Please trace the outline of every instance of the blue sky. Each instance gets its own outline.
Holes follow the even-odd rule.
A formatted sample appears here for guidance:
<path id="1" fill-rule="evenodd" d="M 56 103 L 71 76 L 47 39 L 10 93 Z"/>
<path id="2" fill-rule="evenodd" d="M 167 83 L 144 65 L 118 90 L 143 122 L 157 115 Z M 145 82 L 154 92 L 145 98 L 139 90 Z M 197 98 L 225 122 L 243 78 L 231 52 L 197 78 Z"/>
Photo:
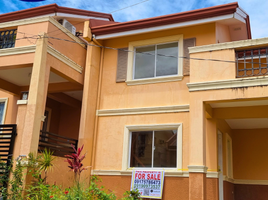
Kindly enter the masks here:
<path id="1" fill-rule="evenodd" d="M 169 14 L 185 11 L 201 8 L 217 5 L 229 3 L 235 1 L 223 0 L 148 0 L 144 2 L 135 6 L 112 13 L 115 20 L 120 22 L 133 20 Z M 144 1 L 145 0 L 46 0 L 41 2 L 29 3 L 23 2 L 19 0 L 0 0 L 0 14 L 24 9 L 54 3 L 56 3 L 61 6 L 70 7 L 94 11 L 101 12 L 110 13 L 116 10 Z M 253 38 L 268 37 L 268 22 L 267 24 L 268 14 L 267 10 L 268 8 L 268 0 L 239 0 L 238 2 L 240 7 L 246 11 L 249 14 L 250 18 L 252 34 Z"/>

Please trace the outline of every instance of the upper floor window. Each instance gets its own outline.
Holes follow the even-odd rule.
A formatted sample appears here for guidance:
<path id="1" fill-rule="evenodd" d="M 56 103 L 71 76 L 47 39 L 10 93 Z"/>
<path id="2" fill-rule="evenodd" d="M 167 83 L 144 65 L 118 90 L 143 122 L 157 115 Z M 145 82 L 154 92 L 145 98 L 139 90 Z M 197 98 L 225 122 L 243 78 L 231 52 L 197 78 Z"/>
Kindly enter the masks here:
<path id="1" fill-rule="evenodd" d="M 172 35 L 174 36 L 163 37 L 151 39 L 132 42 L 129 43 L 127 67 L 127 78 L 126 83 L 129 85 L 141 84 L 172 81 L 182 80 L 183 64 L 183 39 L 182 35 Z"/>
<path id="2" fill-rule="evenodd" d="M 172 43 L 160 44 L 147 46 L 143 47 L 139 47 L 135 48 L 134 69 L 134 79 L 149 78 L 157 77 L 174 75 L 178 75 L 178 59 L 179 53 L 178 55 L 179 47 L 179 42 L 174 42 Z"/>
<path id="3" fill-rule="evenodd" d="M 0 31 L 0 49 L 9 48 L 11 48 L 15 46 L 16 37 L 17 31 L 17 29 L 11 29 L 13 30 L 8 30 Z"/>

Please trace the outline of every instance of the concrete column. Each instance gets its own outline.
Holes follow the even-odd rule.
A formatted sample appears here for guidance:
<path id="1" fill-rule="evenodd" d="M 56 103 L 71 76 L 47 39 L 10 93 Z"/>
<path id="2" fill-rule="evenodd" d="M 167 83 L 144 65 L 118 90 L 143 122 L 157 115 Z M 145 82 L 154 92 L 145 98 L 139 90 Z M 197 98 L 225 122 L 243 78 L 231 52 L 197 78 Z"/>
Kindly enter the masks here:
<path id="1" fill-rule="evenodd" d="M 206 116 L 205 107 L 203 101 L 199 98 L 195 98 L 193 93 L 191 94 L 190 101 L 190 108 L 191 106 L 190 115 L 190 128 L 189 143 L 190 141 L 189 148 L 190 155 L 188 168 L 189 170 L 189 200 L 206 200 L 206 174 L 207 170 L 206 163 Z"/>
<path id="2" fill-rule="evenodd" d="M 84 82 L 83 97 L 81 114 L 78 146 L 80 147 L 84 144 L 84 148 L 83 152 L 88 154 L 83 162 L 85 167 L 91 167 L 86 171 L 82 172 L 83 174 L 83 178 L 89 180 L 90 172 L 93 166 L 93 157 L 94 141 L 95 137 L 94 133 L 96 117 L 97 102 L 98 94 L 99 81 L 99 77 L 101 54 L 101 48 L 92 46 L 88 46 L 87 53 L 86 65 L 85 69 Z"/>
<path id="3" fill-rule="evenodd" d="M 28 155 L 30 152 L 37 153 L 39 141 L 40 130 L 42 118 L 44 114 L 45 106 L 47 95 L 47 91 L 49 79 L 50 67 L 46 65 L 47 59 L 47 47 L 48 39 L 43 37 L 47 35 L 43 32 L 38 40 L 36 45 L 36 49 L 31 78 L 27 107 L 25 113 L 25 117 L 24 124 L 22 132 L 20 155 Z"/>
<path id="4" fill-rule="evenodd" d="M 27 107 L 27 103 L 18 105 L 17 116 L 16 120 L 17 128 L 17 135 L 15 139 L 13 154 L 13 159 L 15 159 L 20 155 L 22 155 L 20 151 L 21 147 L 22 139 L 23 130 L 24 128 L 25 118 Z"/>

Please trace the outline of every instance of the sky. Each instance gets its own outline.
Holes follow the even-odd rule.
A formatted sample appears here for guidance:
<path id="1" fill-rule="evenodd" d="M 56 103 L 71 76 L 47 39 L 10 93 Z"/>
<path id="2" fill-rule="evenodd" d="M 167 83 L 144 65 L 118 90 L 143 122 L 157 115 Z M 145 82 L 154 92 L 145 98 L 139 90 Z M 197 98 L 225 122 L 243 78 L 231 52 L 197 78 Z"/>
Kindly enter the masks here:
<path id="1" fill-rule="evenodd" d="M 18 0 L 0 0 L 0 14 L 6 13 L 39 6 L 49 4 L 56 3 L 60 6 L 69 7 L 93 11 L 100 12 L 108 13 L 112 13 L 115 21 L 121 22 L 152 17 L 181 12 L 218 5 L 234 2 L 229 0 L 46 0 L 39 2 L 25 2 Z M 268 0 L 238 0 L 239 5 L 250 17 L 251 28 L 252 34 L 252 38 L 257 38 L 268 37 L 268 25 L 267 21 L 268 17 Z M 134 4 L 138 5 L 132 6 Z M 129 8 L 123 9 L 125 7 Z"/>

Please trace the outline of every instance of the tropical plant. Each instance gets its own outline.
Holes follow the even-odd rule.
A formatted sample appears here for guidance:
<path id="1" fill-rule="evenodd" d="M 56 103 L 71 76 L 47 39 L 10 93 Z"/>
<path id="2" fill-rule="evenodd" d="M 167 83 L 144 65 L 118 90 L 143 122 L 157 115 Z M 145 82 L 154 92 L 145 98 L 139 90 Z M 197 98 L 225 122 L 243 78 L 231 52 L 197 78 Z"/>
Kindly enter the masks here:
<path id="1" fill-rule="evenodd" d="M 21 160 L 19 158 L 16 162 L 16 165 L 14 171 L 12 168 L 12 164 L 10 168 L 10 173 L 12 174 L 11 179 L 8 181 L 10 190 L 8 194 L 7 193 L 8 199 L 14 200 L 18 200 L 23 199 L 23 170 L 26 168 L 21 164 Z"/>
<path id="2" fill-rule="evenodd" d="M 47 172 L 52 170 L 53 164 L 54 159 L 55 161 L 55 157 L 53 157 L 53 152 L 50 151 L 45 148 L 41 155 L 40 159 L 38 159 L 39 169 L 42 173 L 43 170 L 45 175 L 43 179 L 46 183 L 47 176 Z"/>
<path id="3" fill-rule="evenodd" d="M 0 156 L 0 158 L 0 197 L 6 198 L 7 186 L 8 177 L 9 169 L 8 165 L 3 160 L 2 161 Z"/>
<path id="4" fill-rule="evenodd" d="M 121 199 L 124 200 L 139 200 L 140 199 L 140 195 L 141 195 L 138 189 L 137 189 L 130 191 L 126 191 L 124 194 L 125 198 Z"/>
<path id="5" fill-rule="evenodd" d="M 67 158 L 66 162 L 67 161 L 69 165 L 68 167 L 74 172 L 74 176 L 76 183 L 79 183 L 80 179 L 80 175 L 82 171 L 86 169 L 85 167 L 84 169 L 82 162 L 84 159 L 86 154 L 85 153 L 82 157 L 81 154 L 81 153 L 83 149 L 84 145 L 76 150 L 74 146 L 72 144 L 72 147 L 75 153 L 73 153 L 70 155 L 65 155 Z"/>

